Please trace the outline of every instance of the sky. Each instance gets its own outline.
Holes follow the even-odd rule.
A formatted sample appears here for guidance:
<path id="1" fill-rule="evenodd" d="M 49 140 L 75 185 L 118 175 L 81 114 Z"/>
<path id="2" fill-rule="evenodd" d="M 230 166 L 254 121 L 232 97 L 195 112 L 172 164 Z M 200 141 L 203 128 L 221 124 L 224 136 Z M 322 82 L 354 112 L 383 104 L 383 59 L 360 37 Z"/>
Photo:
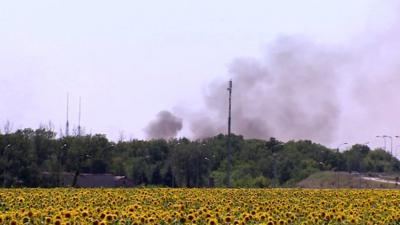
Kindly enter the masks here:
<path id="1" fill-rule="evenodd" d="M 81 124 L 87 133 L 101 133 L 114 140 L 135 138 L 139 139 L 146 138 L 146 128 L 161 110 L 168 110 L 183 118 L 183 127 L 178 136 L 193 136 L 185 117 L 197 112 L 207 114 L 207 94 L 212 84 L 226 82 L 232 77 L 231 71 L 232 63 L 239 58 L 250 58 L 262 61 L 271 47 L 280 37 L 299 37 L 331 49 L 349 49 L 348 46 L 363 46 L 356 50 L 352 49 L 350 55 L 354 53 L 365 55 L 371 54 L 366 46 L 375 45 L 376 38 L 365 38 L 365 36 L 384 35 L 390 32 L 396 17 L 395 2 L 387 0 L 314 0 L 292 1 L 288 0 L 274 1 L 270 0 L 238 1 L 227 0 L 215 1 L 208 0 L 200 1 L 175 0 L 167 1 L 50 1 L 16 1 L 0 2 L 0 124 L 12 123 L 14 130 L 27 127 L 36 128 L 51 121 L 56 133 L 65 128 L 66 112 L 66 97 L 69 92 L 70 112 L 69 119 L 72 127 L 77 127 L 79 96 L 82 100 Z M 374 137 L 379 134 L 400 135 L 400 131 L 389 120 L 378 120 L 379 124 L 367 129 L 359 125 L 372 122 L 360 108 L 352 109 L 347 86 L 352 85 L 352 77 L 341 80 L 339 94 L 341 113 L 336 134 L 329 140 L 314 140 L 335 147 L 344 142 L 355 143 L 370 143 L 371 147 L 381 147 L 384 140 Z M 368 65 L 377 61 L 368 57 L 362 61 Z M 396 64 L 384 57 L 378 63 Z M 298 139 L 297 135 L 289 136 L 281 135 L 283 139 Z M 362 91 L 369 87 L 367 83 L 355 89 Z M 374 79 L 380 75 L 372 75 L 367 80 L 376 83 Z M 235 120 L 233 119 L 233 130 L 235 133 Z M 361 67 L 370 72 L 370 67 Z M 384 111 L 377 114 L 384 117 Z M 400 145 L 395 139 L 395 147 Z"/>

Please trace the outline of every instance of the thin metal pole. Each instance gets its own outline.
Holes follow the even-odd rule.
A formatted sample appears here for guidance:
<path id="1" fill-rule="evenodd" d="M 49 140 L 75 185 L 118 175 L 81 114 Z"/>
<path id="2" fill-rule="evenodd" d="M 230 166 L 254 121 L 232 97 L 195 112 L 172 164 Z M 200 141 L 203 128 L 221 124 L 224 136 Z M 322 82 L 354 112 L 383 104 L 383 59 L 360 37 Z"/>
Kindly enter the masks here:
<path id="1" fill-rule="evenodd" d="M 227 167 L 227 173 L 226 182 L 227 187 L 229 187 L 231 186 L 230 181 L 231 169 L 232 165 L 231 148 L 231 103 L 232 85 L 232 80 L 230 80 L 229 83 L 228 92 L 229 90 L 229 104 L 228 123 L 228 150 L 227 155 L 228 153 L 227 160 L 228 160 Z"/>
<path id="2" fill-rule="evenodd" d="M 7 169 L 8 169 L 7 166 L 9 162 L 10 158 L 9 160 L 10 156 L 9 158 L 9 152 L 6 152 L 8 148 L 9 150 L 11 146 L 11 144 L 8 144 L 8 145 L 4 147 L 3 155 L 6 154 L 7 154 L 7 159 L 6 163 L 4 167 L 3 176 L 3 187 L 6 187 L 6 183 Z"/>
<path id="3" fill-rule="evenodd" d="M 81 122 L 81 97 L 79 97 L 79 108 L 78 123 L 78 136 L 81 136 L 81 124 L 80 126 Z"/>
<path id="4" fill-rule="evenodd" d="M 385 135 L 385 137 L 390 138 L 390 155 L 394 156 L 393 155 L 393 137 L 388 135 Z"/>
<path id="5" fill-rule="evenodd" d="M 386 142 L 386 138 L 384 137 L 383 136 L 384 144 L 384 150 L 387 151 L 387 147 L 385 146 L 387 146 Z"/>
<path id="6" fill-rule="evenodd" d="M 337 177 L 336 176 L 337 182 L 337 188 L 340 188 L 340 176 L 339 165 L 337 165 L 337 169 L 336 173 L 337 171 L 336 175 Z M 340 154 L 340 147 L 344 145 L 345 145 L 349 144 L 347 142 L 340 144 L 336 149 L 339 156 Z"/>
<path id="7" fill-rule="evenodd" d="M 386 144 L 386 136 L 385 135 L 379 136 L 379 135 L 375 137 L 379 138 L 383 138 L 384 142 L 384 150 L 387 151 Z"/>
<path id="8" fill-rule="evenodd" d="M 68 138 L 69 134 L 69 93 L 67 93 L 67 102 L 66 117 L 67 117 L 66 120 L 66 135 Z"/>
<path id="9" fill-rule="evenodd" d="M 382 136 L 384 140 L 385 138 L 385 151 L 386 149 L 386 138 L 390 138 L 390 155 L 394 156 L 393 155 L 393 137 L 388 135 L 383 135 L 384 136 Z"/>

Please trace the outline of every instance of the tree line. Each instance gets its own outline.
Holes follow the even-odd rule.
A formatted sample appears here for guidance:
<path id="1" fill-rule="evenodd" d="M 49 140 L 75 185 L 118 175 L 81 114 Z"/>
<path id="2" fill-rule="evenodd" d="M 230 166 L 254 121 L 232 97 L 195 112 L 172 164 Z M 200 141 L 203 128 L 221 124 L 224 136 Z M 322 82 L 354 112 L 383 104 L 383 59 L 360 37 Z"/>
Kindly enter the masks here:
<path id="1" fill-rule="evenodd" d="M 81 173 L 90 173 L 97 174 L 110 173 L 116 175 L 124 176 L 133 181 L 135 185 L 147 185 L 175 187 L 222 187 L 226 185 L 227 159 L 227 136 L 220 134 L 216 136 L 200 140 L 190 140 L 185 138 L 166 140 L 134 140 L 114 142 L 107 139 L 105 135 L 100 134 L 57 138 L 55 132 L 50 129 L 44 128 L 34 130 L 28 128 L 0 134 L 0 186 L 13 187 L 55 187 L 60 185 L 63 173 L 68 172 L 77 176 Z M 231 185 L 235 187 L 272 187 L 283 186 L 290 187 L 313 173 L 320 171 L 395 172 L 400 171 L 400 162 L 390 154 L 381 149 L 372 150 L 368 146 L 356 144 L 346 151 L 341 152 L 307 140 L 282 142 L 274 138 L 268 140 L 246 139 L 239 135 L 232 135 L 232 167 L 230 175 Z"/>

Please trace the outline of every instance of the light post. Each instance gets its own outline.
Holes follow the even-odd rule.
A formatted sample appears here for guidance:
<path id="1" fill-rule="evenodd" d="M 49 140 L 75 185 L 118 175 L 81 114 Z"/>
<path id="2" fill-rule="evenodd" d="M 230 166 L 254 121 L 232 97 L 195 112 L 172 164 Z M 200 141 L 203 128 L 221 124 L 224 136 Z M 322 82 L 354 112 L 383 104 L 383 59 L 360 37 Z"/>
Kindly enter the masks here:
<path id="1" fill-rule="evenodd" d="M 86 161 L 88 159 L 92 157 L 91 155 L 84 153 L 79 153 L 77 156 L 77 160 L 76 165 L 75 172 L 73 176 L 72 184 L 71 185 L 72 187 L 76 187 L 78 179 L 78 175 L 79 176 L 82 163 Z M 67 143 L 64 143 L 61 147 L 62 158 L 60 159 L 61 169 L 63 169 L 62 167 L 64 163 L 62 162 L 64 161 L 63 158 L 65 157 L 65 153 L 68 151 L 70 146 L 69 147 Z M 59 183 L 59 179 L 57 176 L 57 183 Z M 113 148 L 113 145 L 112 146 Z"/>
<path id="2" fill-rule="evenodd" d="M 57 187 L 59 187 L 62 180 L 62 185 L 64 185 L 64 167 L 63 169 L 65 162 L 66 153 L 67 151 L 69 146 L 65 143 L 60 147 L 61 152 L 60 150 L 57 154 L 57 158 L 58 162 L 56 174 L 56 183 Z"/>
<path id="3" fill-rule="evenodd" d="M 320 170 L 324 170 L 325 164 L 326 163 L 320 162 L 318 163 L 319 167 Z"/>
<path id="4" fill-rule="evenodd" d="M 208 177 L 208 173 L 210 162 L 210 160 L 206 155 L 203 159 L 203 160 L 207 165 L 207 179 Z M 201 177 L 200 164 L 197 169 L 199 180 L 197 183 L 197 187 L 200 187 L 201 183 Z M 208 183 L 208 179 L 207 182 Z M 208 184 L 206 185 L 208 186 Z"/>
<path id="5" fill-rule="evenodd" d="M 204 161 L 208 162 L 207 163 L 207 183 L 208 187 L 213 187 L 214 185 L 214 180 L 211 176 L 210 178 L 210 173 L 212 169 L 212 165 L 215 160 L 215 154 L 212 154 L 212 155 L 208 157 L 204 157 Z"/>
<path id="6" fill-rule="evenodd" d="M 340 181 L 339 166 L 339 161 L 336 169 L 337 171 L 337 188 L 339 188 Z M 336 149 L 338 154 L 340 153 L 340 147 L 344 146 L 345 145 L 349 145 L 347 144 L 349 143 L 345 142 L 341 144 L 339 145 L 338 145 Z"/>
<path id="7" fill-rule="evenodd" d="M 278 159 L 276 159 L 276 158 L 278 154 L 279 148 L 283 147 L 284 145 L 283 143 L 279 143 L 277 144 L 276 144 L 271 147 L 273 163 L 272 173 L 274 181 L 274 187 L 276 187 L 276 189 L 279 185 L 278 171 L 277 165 L 278 167 Z M 277 150 L 274 150 L 275 149 Z"/>
<path id="8" fill-rule="evenodd" d="M 384 142 L 384 149 L 386 152 L 386 140 L 385 135 L 380 136 L 378 135 L 375 137 L 379 138 L 383 138 Z"/>
<path id="9" fill-rule="evenodd" d="M 336 149 L 337 149 L 337 153 L 339 153 L 341 147 L 345 145 L 349 145 L 348 144 L 346 141 L 345 143 L 343 143 L 339 145 L 338 145 Z"/>
<path id="10" fill-rule="evenodd" d="M 176 174 L 175 174 L 177 171 L 176 166 L 173 165 L 176 163 L 177 163 L 175 158 L 174 160 L 173 158 L 173 163 L 171 168 L 172 178 L 172 186 L 174 189 L 177 184 L 177 182 L 175 178 Z M 176 144 L 175 142 L 175 149 L 179 149 L 179 148 L 181 145 L 180 139 L 179 141 L 178 139 Z"/>
<path id="11" fill-rule="evenodd" d="M 3 179 L 3 187 L 6 187 L 6 183 L 7 169 L 8 164 L 9 160 L 9 156 L 7 154 L 7 159 L 5 165 L 4 164 Z M 11 148 L 11 146 L 13 145 L 9 144 L 4 147 L 3 156 L 5 155 L 7 150 Z"/>
<path id="12" fill-rule="evenodd" d="M 112 155 L 112 150 L 117 146 L 113 143 L 110 143 L 109 145 L 103 148 L 102 149 L 101 154 L 102 152 L 101 156 L 104 157 L 102 158 L 109 157 L 110 152 Z"/>
<path id="13" fill-rule="evenodd" d="M 391 142 L 391 146 L 390 153 L 393 157 L 393 137 L 392 136 L 384 135 L 382 136 L 385 138 L 390 138 Z"/>
<path id="14" fill-rule="evenodd" d="M 364 170 L 363 167 L 360 166 L 359 177 L 359 189 L 363 188 L 362 187 L 362 179 Z M 363 147 L 368 147 L 366 148 L 370 149 L 370 145 L 369 147 L 370 142 L 368 141 L 362 144 Z"/>
<path id="15" fill-rule="evenodd" d="M 76 187 L 79 174 L 80 174 L 81 165 L 83 162 L 89 158 L 91 158 L 91 155 L 87 154 L 79 154 L 78 157 L 78 162 L 77 166 L 73 179 L 72 183 L 72 187 Z"/>
<path id="16" fill-rule="evenodd" d="M 393 136 L 396 138 L 400 138 L 400 136 L 396 135 L 397 136 Z M 395 147 L 395 151 L 396 153 L 396 149 Z"/>

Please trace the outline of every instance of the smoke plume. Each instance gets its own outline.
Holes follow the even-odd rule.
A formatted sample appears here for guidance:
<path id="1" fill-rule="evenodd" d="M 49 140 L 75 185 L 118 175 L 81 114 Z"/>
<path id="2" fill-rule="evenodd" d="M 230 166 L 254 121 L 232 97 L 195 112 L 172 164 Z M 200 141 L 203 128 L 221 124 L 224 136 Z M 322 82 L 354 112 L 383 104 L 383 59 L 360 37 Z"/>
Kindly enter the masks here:
<path id="1" fill-rule="evenodd" d="M 374 141 L 376 135 L 400 135 L 400 128 L 397 124 L 400 119 L 400 103 L 399 99 L 400 75 L 400 29 L 398 25 L 400 17 L 384 24 L 384 30 L 378 27 L 358 36 L 347 44 L 332 47 L 319 45 L 314 42 L 297 37 L 290 37 L 280 38 L 269 46 L 263 59 L 244 58 L 235 60 L 229 68 L 229 74 L 233 82 L 232 119 L 232 128 L 233 132 L 248 138 L 263 138 L 276 137 L 282 140 L 299 139 L 308 139 L 326 144 L 349 142 L 355 142 L 362 143 Z M 226 133 L 227 124 L 228 104 L 227 80 L 210 85 L 208 94 L 205 96 L 206 112 L 199 115 L 211 115 L 199 117 L 195 115 L 190 117 L 190 128 L 195 138 L 202 138 L 214 135 L 218 133 Z M 400 8 L 397 4 L 394 8 Z"/>
<path id="2" fill-rule="evenodd" d="M 168 111 L 162 111 L 157 114 L 157 118 L 149 123 L 145 130 L 148 138 L 153 139 L 161 139 L 159 138 L 167 139 L 175 137 L 177 134 L 182 128 L 182 119 L 175 116 L 175 115 Z"/>
<path id="3" fill-rule="evenodd" d="M 249 58 L 235 60 L 230 67 L 230 72 L 233 82 L 232 110 L 233 132 L 240 134 L 248 138 L 268 138 L 272 136 L 284 139 L 299 138 L 315 139 L 325 142 L 330 142 L 337 127 L 340 111 L 336 85 L 340 81 L 337 72 L 340 66 L 341 56 L 333 52 L 328 52 L 323 48 L 305 40 L 290 38 L 281 38 L 269 49 L 264 61 Z M 213 86 L 206 98 L 207 110 L 215 112 L 216 118 L 196 118 L 192 120 L 191 129 L 196 138 L 201 138 L 211 136 L 221 132 L 225 132 L 227 113 L 227 81 Z"/>
<path id="4" fill-rule="evenodd" d="M 397 17 L 389 27 L 387 22 L 384 29 L 371 29 L 348 43 L 338 46 L 319 45 L 312 41 L 298 37 L 283 37 L 270 44 L 262 59 L 240 58 L 233 61 L 229 68 L 229 75 L 233 82 L 232 105 L 232 131 L 247 138 L 266 138 L 275 137 L 282 140 L 301 139 L 308 139 L 325 144 L 349 142 L 368 142 L 377 135 L 387 134 L 395 136 L 400 134 L 400 127 L 396 125 L 400 118 L 400 103 L 399 99 L 400 75 L 400 30 Z M 228 100 L 228 79 L 209 84 L 207 93 L 204 98 L 206 106 L 204 110 L 185 117 L 194 138 L 204 138 L 227 132 Z"/>

